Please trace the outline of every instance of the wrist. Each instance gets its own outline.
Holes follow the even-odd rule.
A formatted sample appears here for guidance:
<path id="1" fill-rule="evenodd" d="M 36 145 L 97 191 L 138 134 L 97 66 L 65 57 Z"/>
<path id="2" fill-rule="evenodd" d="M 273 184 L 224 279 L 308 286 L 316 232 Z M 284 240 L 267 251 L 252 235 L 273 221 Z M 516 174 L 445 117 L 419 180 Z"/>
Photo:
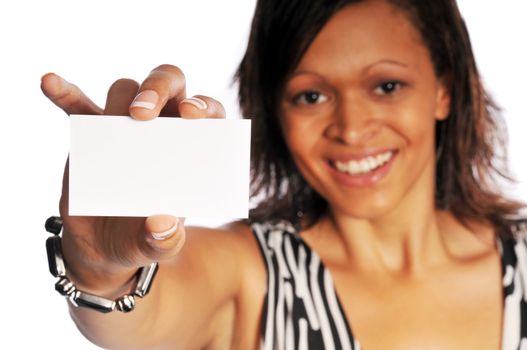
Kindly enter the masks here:
<path id="1" fill-rule="evenodd" d="M 80 253 L 83 249 L 77 246 L 69 234 L 64 234 L 62 238 L 62 252 L 66 269 L 68 272 L 68 277 L 78 288 L 86 291 L 92 293 L 110 298 L 114 298 L 129 291 L 134 282 L 134 278 L 137 272 L 137 268 L 124 267 L 105 261 L 101 258 L 92 258 Z"/>
<path id="2" fill-rule="evenodd" d="M 58 217 L 50 217 L 46 222 L 46 230 L 55 235 L 50 237 L 46 241 L 46 246 L 48 258 L 49 269 L 52 275 L 59 278 L 58 282 L 55 285 L 55 289 L 62 295 L 68 298 L 72 305 L 76 307 L 83 307 L 105 313 L 113 311 L 116 309 L 125 313 L 133 310 L 135 306 L 135 297 L 144 297 L 149 291 L 153 279 L 157 271 L 158 266 L 157 263 L 152 263 L 147 266 L 141 267 L 135 274 L 135 282 L 128 292 L 117 298 L 111 298 L 92 293 L 84 289 L 80 289 L 68 276 L 62 249 L 62 238 L 60 234 L 62 231 L 62 220 Z M 108 288 L 108 292 L 115 293 L 114 287 Z M 83 275 L 84 279 L 91 274 Z M 101 278 L 96 274 L 96 280 Z M 93 276 L 86 280 L 91 280 Z"/>

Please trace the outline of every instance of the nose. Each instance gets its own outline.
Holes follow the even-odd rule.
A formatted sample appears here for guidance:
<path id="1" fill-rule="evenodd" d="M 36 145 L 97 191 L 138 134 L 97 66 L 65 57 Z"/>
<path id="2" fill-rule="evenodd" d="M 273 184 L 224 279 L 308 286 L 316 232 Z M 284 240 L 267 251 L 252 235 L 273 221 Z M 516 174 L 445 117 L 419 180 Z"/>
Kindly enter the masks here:
<path id="1" fill-rule="evenodd" d="M 368 140 L 374 137 L 380 127 L 379 119 L 375 115 L 375 111 L 366 102 L 359 99 L 347 98 L 338 102 L 326 130 L 327 137 L 336 141 L 350 145 L 357 146 L 367 144 Z"/>

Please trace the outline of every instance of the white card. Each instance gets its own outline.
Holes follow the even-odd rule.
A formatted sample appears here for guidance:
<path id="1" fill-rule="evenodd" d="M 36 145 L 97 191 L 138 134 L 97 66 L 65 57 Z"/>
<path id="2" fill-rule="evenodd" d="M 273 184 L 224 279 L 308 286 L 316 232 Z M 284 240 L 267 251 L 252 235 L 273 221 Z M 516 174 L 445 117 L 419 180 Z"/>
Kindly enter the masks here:
<path id="1" fill-rule="evenodd" d="M 79 216 L 148 216 L 156 214 L 168 214 L 180 217 L 229 218 L 247 218 L 249 206 L 250 136 L 250 121 L 237 119 L 207 119 L 189 120 L 163 117 L 148 121 L 137 121 L 129 117 L 71 115 L 71 124 L 69 214 Z"/>

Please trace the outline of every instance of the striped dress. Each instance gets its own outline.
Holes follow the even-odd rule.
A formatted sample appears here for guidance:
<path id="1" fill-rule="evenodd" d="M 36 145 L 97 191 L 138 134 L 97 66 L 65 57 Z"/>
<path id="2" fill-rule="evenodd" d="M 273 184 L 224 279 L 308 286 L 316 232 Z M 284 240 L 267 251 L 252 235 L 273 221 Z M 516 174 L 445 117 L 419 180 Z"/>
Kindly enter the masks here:
<path id="1" fill-rule="evenodd" d="M 253 223 L 252 228 L 260 247 L 268 274 L 268 289 L 263 311 L 260 349 L 265 350 L 358 350 L 362 347 L 355 338 L 336 294 L 331 276 L 316 253 L 312 251 L 296 232 L 292 225 L 286 222 L 275 223 Z M 527 227 L 523 224 L 512 227 L 514 234 L 511 238 L 498 238 L 498 246 L 502 259 L 502 274 L 504 302 L 504 315 L 502 329 L 502 350 L 527 350 Z"/>

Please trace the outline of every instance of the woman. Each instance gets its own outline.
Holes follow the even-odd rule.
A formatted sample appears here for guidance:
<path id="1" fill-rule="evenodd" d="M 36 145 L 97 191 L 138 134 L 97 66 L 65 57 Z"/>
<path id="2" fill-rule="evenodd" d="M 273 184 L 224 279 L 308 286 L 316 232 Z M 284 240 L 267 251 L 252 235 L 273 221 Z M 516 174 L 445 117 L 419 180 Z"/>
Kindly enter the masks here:
<path id="1" fill-rule="evenodd" d="M 132 313 L 99 314 L 90 309 L 71 307 L 74 320 L 88 338 L 103 347 L 129 349 L 248 349 L 260 347 L 266 349 L 516 349 L 527 346 L 523 287 L 527 281 L 523 225 L 511 219 L 522 206 L 501 196 L 493 184 L 497 170 L 494 147 L 501 139 L 493 107 L 480 82 L 465 28 L 454 0 L 287 1 L 264 0 L 258 3 L 247 51 L 238 73 L 242 111 L 254 119 L 253 154 L 253 191 L 267 196 L 251 214 L 251 223 L 236 222 L 218 229 L 183 228 L 183 220 L 167 215 L 139 218 L 67 217 L 68 184 L 66 175 L 60 211 L 65 223 L 62 244 L 68 276 L 81 290 L 115 300 L 134 286 L 136 269 L 156 261 L 162 262 L 150 292 Z M 141 85 L 129 80 L 119 80 L 110 88 L 105 110 L 98 108 L 75 87 L 52 73 L 42 79 L 43 92 L 68 113 L 129 115 L 143 121 L 162 114 L 192 118 L 225 116 L 220 103 L 206 96 L 185 97 L 184 75 L 178 68 L 166 65 L 156 68 Z"/>

